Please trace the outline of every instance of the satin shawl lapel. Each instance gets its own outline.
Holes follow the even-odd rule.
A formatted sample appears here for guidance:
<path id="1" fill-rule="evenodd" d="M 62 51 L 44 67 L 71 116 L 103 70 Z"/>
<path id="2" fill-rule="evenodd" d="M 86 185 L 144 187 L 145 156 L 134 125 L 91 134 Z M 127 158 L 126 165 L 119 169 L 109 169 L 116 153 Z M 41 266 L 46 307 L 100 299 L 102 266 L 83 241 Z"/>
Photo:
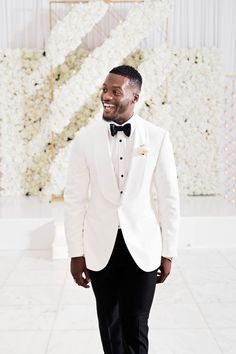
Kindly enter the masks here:
<path id="1" fill-rule="evenodd" d="M 139 145 L 144 145 L 148 147 L 148 140 L 147 135 L 146 128 L 141 118 L 137 116 L 136 125 L 134 133 L 135 134 L 134 138 L 133 153 L 131 159 L 127 180 L 122 198 L 122 199 L 127 198 L 129 199 L 136 196 L 139 192 L 141 188 L 144 178 L 144 174 L 148 157 L 148 153 L 143 155 L 138 152 Z"/>
<path id="2" fill-rule="evenodd" d="M 107 124 L 104 122 L 100 122 L 97 126 L 94 132 L 94 138 L 93 142 L 97 142 L 94 145 L 94 152 L 98 181 L 100 189 L 106 199 L 115 204 L 119 204 L 120 200 L 120 194 L 116 179 L 111 156 L 110 146 L 108 138 L 108 133 Z"/>

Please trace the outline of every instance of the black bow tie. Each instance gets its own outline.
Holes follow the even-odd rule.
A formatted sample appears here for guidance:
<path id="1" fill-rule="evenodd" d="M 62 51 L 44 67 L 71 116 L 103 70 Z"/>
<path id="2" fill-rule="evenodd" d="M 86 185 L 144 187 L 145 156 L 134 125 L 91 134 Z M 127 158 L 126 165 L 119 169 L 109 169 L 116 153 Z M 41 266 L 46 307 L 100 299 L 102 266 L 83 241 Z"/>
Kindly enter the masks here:
<path id="1" fill-rule="evenodd" d="M 123 131 L 125 135 L 129 137 L 131 132 L 131 125 L 132 124 L 128 123 L 123 126 L 116 125 L 114 124 L 110 124 L 110 128 L 111 134 L 112 136 L 116 135 L 118 131 Z"/>

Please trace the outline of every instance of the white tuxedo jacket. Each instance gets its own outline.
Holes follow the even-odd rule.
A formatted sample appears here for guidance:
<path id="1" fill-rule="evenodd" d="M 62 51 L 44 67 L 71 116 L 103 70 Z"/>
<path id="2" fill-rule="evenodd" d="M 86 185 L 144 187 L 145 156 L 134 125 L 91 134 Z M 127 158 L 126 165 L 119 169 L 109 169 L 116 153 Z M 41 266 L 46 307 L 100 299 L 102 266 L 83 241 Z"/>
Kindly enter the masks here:
<path id="1" fill-rule="evenodd" d="M 68 243 L 69 257 L 84 256 L 89 269 L 98 271 L 105 267 L 109 260 L 113 249 L 119 224 L 122 230 L 125 242 L 132 256 L 139 267 L 145 271 L 152 271 L 160 265 L 161 256 L 173 257 L 177 255 L 177 239 L 179 220 L 179 197 L 176 170 L 172 147 L 169 137 L 169 133 L 165 130 L 157 127 L 137 116 L 137 121 L 134 133 L 134 147 L 125 187 L 122 196 L 119 191 L 111 158 L 110 148 L 107 125 L 104 121 L 94 122 L 80 130 L 73 142 L 64 197 L 65 197 L 65 230 Z M 144 155 L 140 154 L 139 147 L 143 143 L 148 150 Z M 156 200 L 153 199 L 153 187 L 155 187 Z"/>

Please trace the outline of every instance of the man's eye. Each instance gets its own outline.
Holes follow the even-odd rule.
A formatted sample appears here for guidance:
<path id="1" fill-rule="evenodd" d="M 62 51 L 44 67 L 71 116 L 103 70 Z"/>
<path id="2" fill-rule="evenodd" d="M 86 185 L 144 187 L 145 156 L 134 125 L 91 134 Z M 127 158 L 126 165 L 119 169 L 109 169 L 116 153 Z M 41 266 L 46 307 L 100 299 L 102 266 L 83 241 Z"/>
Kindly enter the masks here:
<path id="1" fill-rule="evenodd" d="M 106 88 L 102 88 L 102 92 L 104 93 L 108 91 L 107 90 Z"/>
<path id="2" fill-rule="evenodd" d="M 118 95 L 120 94 L 120 92 L 116 90 L 113 90 L 113 94 Z"/>

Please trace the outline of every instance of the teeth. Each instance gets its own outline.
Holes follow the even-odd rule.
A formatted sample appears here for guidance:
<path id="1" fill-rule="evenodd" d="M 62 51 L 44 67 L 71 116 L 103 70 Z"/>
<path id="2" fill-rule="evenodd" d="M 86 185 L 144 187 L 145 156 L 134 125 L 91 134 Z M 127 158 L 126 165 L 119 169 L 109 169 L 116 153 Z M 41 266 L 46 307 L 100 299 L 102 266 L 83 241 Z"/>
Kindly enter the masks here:
<path id="1" fill-rule="evenodd" d="M 115 105 L 109 104 L 104 103 L 104 107 L 106 108 L 115 107 Z"/>

